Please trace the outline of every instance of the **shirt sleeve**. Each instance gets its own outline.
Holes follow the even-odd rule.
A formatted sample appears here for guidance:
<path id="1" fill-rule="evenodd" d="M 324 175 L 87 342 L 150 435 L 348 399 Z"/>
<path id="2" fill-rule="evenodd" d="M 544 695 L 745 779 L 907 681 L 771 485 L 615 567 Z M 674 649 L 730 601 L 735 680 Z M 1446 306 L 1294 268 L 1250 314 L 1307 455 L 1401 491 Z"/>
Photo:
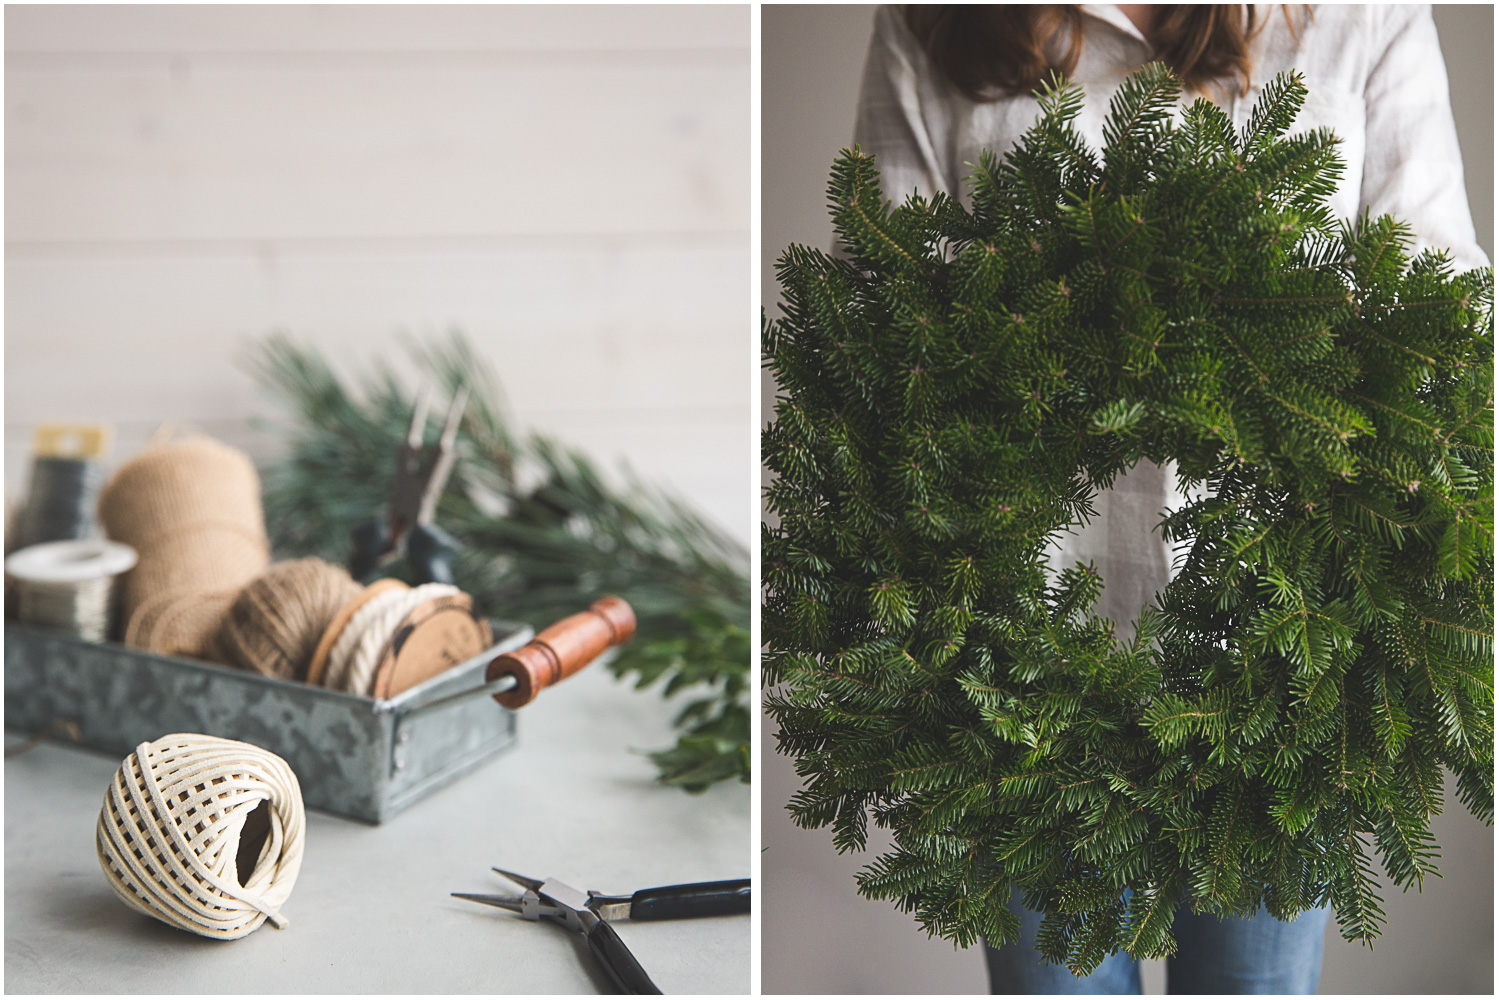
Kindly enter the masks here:
<path id="1" fill-rule="evenodd" d="M 861 84 L 853 139 L 864 153 L 874 155 L 886 197 L 899 203 L 915 190 L 928 197 L 941 190 L 956 191 L 948 187 L 927 105 L 923 101 L 922 88 L 928 76 L 925 55 L 903 21 L 898 5 L 882 5 L 877 11 Z"/>
<path id="2" fill-rule="evenodd" d="M 1489 261 L 1477 241 L 1465 190 L 1461 154 L 1449 98 L 1448 79 L 1429 5 L 1401 5 L 1372 9 L 1375 19 L 1372 59 L 1364 90 L 1366 113 L 1366 148 L 1360 201 L 1375 217 L 1386 213 L 1407 222 L 1414 232 L 1416 249 L 1447 248 L 1459 270 L 1487 266 Z"/>

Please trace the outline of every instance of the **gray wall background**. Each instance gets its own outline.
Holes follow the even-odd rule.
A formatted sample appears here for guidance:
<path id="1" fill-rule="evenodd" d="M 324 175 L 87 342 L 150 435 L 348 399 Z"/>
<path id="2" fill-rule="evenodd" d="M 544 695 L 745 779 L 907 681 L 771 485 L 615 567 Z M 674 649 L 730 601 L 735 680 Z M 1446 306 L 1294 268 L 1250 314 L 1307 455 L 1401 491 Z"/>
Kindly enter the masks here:
<path id="1" fill-rule="evenodd" d="M 911 919 L 889 905 L 858 898 L 852 876 L 869 858 L 835 853 L 827 830 L 805 831 L 792 826 L 782 807 L 800 786 L 789 760 L 774 753 L 774 724 L 764 718 L 760 783 L 763 798 L 762 939 L 762 984 L 764 993 L 971 993 L 988 991 L 980 949 L 957 953 L 947 941 L 925 939 Z M 762 301 L 770 310 L 778 300 L 773 261 L 790 242 L 829 247 L 832 238 L 823 201 L 827 172 L 837 150 L 850 143 L 860 74 L 874 7 L 870 5 L 765 5 L 762 16 Z M 1387 928 L 1373 950 L 1344 942 L 1330 921 L 1321 993 L 1493 993 L 1493 830 L 1478 824 L 1449 793 L 1447 810 L 1433 822 L 1444 875 L 1418 895 L 1384 887 Z M 1464 159 L 1467 191 L 1480 243 L 1493 259 L 1494 15 L 1490 5 L 1435 5 L 1434 11 L 1447 67 Z M 1163 993 L 1163 963 L 1149 962 L 1145 970 L 1146 993 Z M 773 415 L 774 386 L 767 377 L 762 386 L 763 415 Z M 885 845 L 872 830 L 870 850 L 879 852 Z"/>

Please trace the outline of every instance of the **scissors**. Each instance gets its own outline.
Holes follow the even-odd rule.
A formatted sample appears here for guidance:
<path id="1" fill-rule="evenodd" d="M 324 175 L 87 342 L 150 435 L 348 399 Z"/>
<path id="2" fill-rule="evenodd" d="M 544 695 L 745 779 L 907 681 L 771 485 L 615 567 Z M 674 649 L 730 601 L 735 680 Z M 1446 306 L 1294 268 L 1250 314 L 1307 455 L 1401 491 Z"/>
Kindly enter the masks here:
<path id="1" fill-rule="evenodd" d="M 418 394 L 408 434 L 399 451 L 391 502 L 384 518 L 377 517 L 353 530 L 355 552 L 349 563 L 350 575 L 362 582 L 402 548 L 418 582 L 453 583 L 451 561 L 460 544 L 432 522 L 437 504 L 454 465 L 456 437 L 468 396 L 468 389 L 461 386 L 450 403 L 444 428 L 435 448 L 428 448 L 423 441 L 430 399 L 425 389 Z"/>
<path id="2" fill-rule="evenodd" d="M 631 994 L 660 994 L 660 992 L 608 921 L 623 919 L 638 921 L 680 919 L 751 912 L 751 891 L 749 879 L 665 886 L 639 890 L 630 895 L 606 895 L 593 890 L 579 890 L 554 878 L 538 879 L 494 867 L 494 871 L 527 890 L 521 895 L 492 895 L 453 892 L 452 896 L 510 910 L 529 920 L 546 919 L 585 936 L 590 949 L 620 991 Z"/>

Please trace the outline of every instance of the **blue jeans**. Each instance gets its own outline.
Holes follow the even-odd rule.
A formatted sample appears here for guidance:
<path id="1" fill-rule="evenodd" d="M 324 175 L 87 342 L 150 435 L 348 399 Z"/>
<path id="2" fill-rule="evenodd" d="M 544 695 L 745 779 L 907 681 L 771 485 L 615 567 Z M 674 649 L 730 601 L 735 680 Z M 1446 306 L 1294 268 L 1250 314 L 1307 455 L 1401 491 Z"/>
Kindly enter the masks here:
<path id="1" fill-rule="evenodd" d="M 1326 907 L 1301 913 L 1293 923 L 1281 922 L 1260 909 L 1253 917 L 1220 919 L 1210 915 L 1194 915 L 1184 906 L 1175 917 L 1173 932 L 1178 944 L 1177 953 L 1166 960 L 1167 992 L 1174 994 L 1316 994 L 1323 956 L 1323 935 L 1331 908 Z M 1042 915 L 1022 907 L 1018 890 L 1010 904 L 1021 920 L 1021 935 L 1017 944 L 985 948 L 992 994 L 1141 994 L 1139 963 L 1122 952 L 1108 957 L 1090 974 L 1079 979 L 1064 966 L 1044 962 L 1034 947 Z"/>

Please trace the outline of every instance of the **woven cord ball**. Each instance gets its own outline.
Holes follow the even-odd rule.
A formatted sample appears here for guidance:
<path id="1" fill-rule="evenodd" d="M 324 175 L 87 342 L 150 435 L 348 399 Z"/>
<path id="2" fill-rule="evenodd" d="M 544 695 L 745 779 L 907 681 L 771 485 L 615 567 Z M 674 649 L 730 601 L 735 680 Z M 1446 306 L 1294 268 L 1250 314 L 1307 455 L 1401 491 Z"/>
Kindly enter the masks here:
<path id="1" fill-rule="evenodd" d="M 237 667 L 273 677 L 304 681 L 315 649 L 322 634 L 340 609 L 360 594 L 361 588 L 342 567 L 314 557 L 275 563 L 239 592 L 219 628 L 217 639 L 218 658 Z"/>
<path id="2" fill-rule="evenodd" d="M 251 744 L 196 734 L 173 734 L 140 746 L 121 765 L 107 791 L 97 827 L 96 843 L 99 862 L 112 887 L 126 904 L 175 927 L 207 937 L 228 940 L 245 937 L 268 919 L 280 929 L 289 923 L 279 910 L 292 890 L 301 865 L 306 816 L 296 776 L 282 758 Z"/>

